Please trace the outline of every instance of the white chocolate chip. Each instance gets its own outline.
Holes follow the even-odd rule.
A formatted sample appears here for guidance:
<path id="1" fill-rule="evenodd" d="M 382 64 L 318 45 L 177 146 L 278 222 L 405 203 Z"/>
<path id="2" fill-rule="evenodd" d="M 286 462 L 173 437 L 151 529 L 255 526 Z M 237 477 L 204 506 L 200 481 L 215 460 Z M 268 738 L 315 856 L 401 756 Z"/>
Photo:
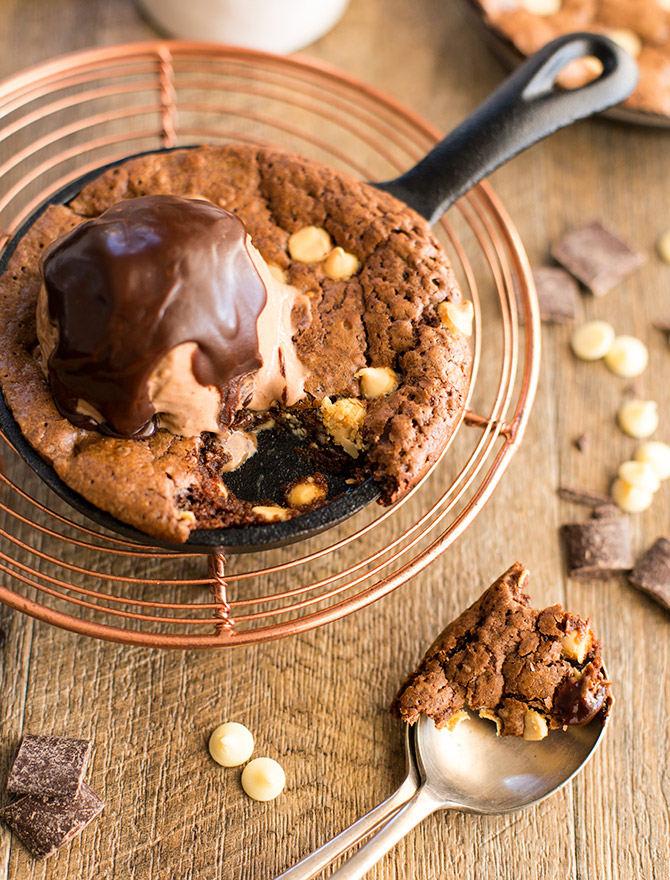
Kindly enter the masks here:
<path id="1" fill-rule="evenodd" d="M 325 427 L 335 442 L 342 447 L 352 458 L 357 458 L 360 450 L 363 446 L 362 440 L 360 436 L 360 429 L 366 414 L 366 406 L 364 402 L 355 398 L 342 398 L 333 402 L 326 396 L 320 406 L 321 416 Z"/>
<path id="2" fill-rule="evenodd" d="M 632 378 L 638 376 L 646 369 L 648 362 L 648 351 L 646 345 L 635 336 L 623 335 L 615 338 L 614 342 L 605 356 L 605 363 L 612 372 L 623 378 Z"/>
<path id="3" fill-rule="evenodd" d="M 286 779 L 284 771 L 280 764 L 271 758 L 261 757 L 249 762 L 242 772 L 241 783 L 244 790 L 248 796 L 257 801 L 268 801 L 277 797 L 284 788 Z"/>
<path id="4" fill-rule="evenodd" d="M 618 467 L 618 476 L 620 480 L 635 488 L 648 492 L 655 493 L 660 488 L 660 481 L 651 465 L 645 462 L 635 461 L 625 461 Z"/>
<path id="5" fill-rule="evenodd" d="M 358 378 L 362 395 L 367 399 L 375 399 L 389 394 L 396 390 L 399 384 L 398 376 L 393 369 L 386 367 L 368 367 L 360 370 L 355 374 L 355 378 Z"/>
<path id="6" fill-rule="evenodd" d="M 577 629 L 566 634 L 562 639 L 561 654 L 562 656 L 581 664 L 583 661 L 591 646 L 593 637 L 590 628 L 585 631 Z"/>
<path id="7" fill-rule="evenodd" d="M 634 58 L 638 57 L 642 49 L 642 41 L 639 35 L 630 29 L 626 28 L 615 28 L 606 30 L 605 34 L 627 52 Z"/>
<path id="8" fill-rule="evenodd" d="M 546 16 L 555 14 L 559 12 L 562 4 L 562 0 L 522 0 L 522 7 L 528 12 L 534 15 Z"/>
<path id="9" fill-rule="evenodd" d="M 617 415 L 619 425 L 624 432 L 633 437 L 643 439 L 652 435 L 658 427 L 659 420 L 658 413 L 658 404 L 654 401 L 634 400 L 624 402 L 619 409 Z"/>
<path id="10" fill-rule="evenodd" d="M 611 490 L 612 498 L 622 511 L 629 513 L 637 513 L 646 510 L 651 504 L 653 500 L 653 493 L 634 487 L 620 479 L 614 481 Z"/>
<path id="11" fill-rule="evenodd" d="M 261 505 L 252 507 L 252 511 L 258 515 L 261 519 L 272 522 L 275 521 L 281 521 L 289 519 L 290 513 L 287 509 L 277 506 L 266 506 Z"/>
<path id="12" fill-rule="evenodd" d="M 180 522 L 185 522 L 191 527 L 195 526 L 196 520 L 195 514 L 192 511 L 184 509 L 177 512 L 177 520 Z"/>
<path id="13" fill-rule="evenodd" d="M 280 283 L 285 284 L 287 281 L 287 272 L 278 265 L 274 263 L 268 263 L 267 266 L 270 274 L 274 280 Z"/>
<path id="14" fill-rule="evenodd" d="M 319 262 L 325 259 L 331 251 L 332 245 L 328 232 L 324 228 L 313 226 L 307 226 L 292 234 L 288 240 L 288 251 L 293 260 L 306 263 L 313 262 Z"/>
<path id="15" fill-rule="evenodd" d="M 290 506 L 299 508 L 308 506 L 316 502 L 325 499 L 327 492 L 327 487 L 315 481 L 314 477 L 310 476 L 297 483 L 291 488 L 287 494 L 287 502 Z"/>
<path id="16" fill-rule="evenodd" d="M 344 251 L 342 247 L 335 247 L 327 257 L 323 265 L 324 271 L 327 276 L 334 280 L 348 280 L 359 271 L 361 264 L 355 255 Z"/>
<path id="17" fill-rule="evenodd" d="M 605 321 L 595 320 L 584 323 L 575 329 L 571 338 L 571 346 L 574 353 L 578 358 L 587 361 L 593 361 L 604 357 L 610 349 L 615 339 L 615 332 L 612 326 Z"/>
<path id="18" fill-rule="evenodd" d="M 547 736 L 548 732 L 547 722 L 545 717 L 533 709 L 529 709 L 525 711 L 524 720 L 524 728 L 523 739 L 530 741 L 538 741 L 543 739 Z"/>
<path id="19" fill-rule="evenodd" d="M 656 0 L 658 6 L 659 6 L 665 11 L 666 11 L 670 12 L 670 0 Z"/>
<path id="20" fill-rule="evenodd" d="M 242 764 L 249 760 L 254 748 L 254 738 L 250 731 L 243 725 L 237 722 L 225 722 L 217 727 L 210 736 L 208 745 L 211 757 L 218 763 L 225 767 L 234 767 Z"/>
<path id="21" fill-rule="evenodd" d="M 670 478 L 670 445 L 659 441 L 648 441 L 640 446 L 634 456 L 636 461 L 648 463 L 651 466 L 659 480 L 665 480 Z"/>
<path id="22" fill-rule="evenodd" d="M 666 263 L 670 264 L 670 229 L 659 236 L 656 247 L 659 257 Z M 670 11 L 670 0 L 668 8 Z"/>
<path id="23" fill-rule="evenodd" d="M 443 301 L 437 306 L 438 315 L 443 326 L 452 331 L 456 331 L 468 337 L 472 335 L 474 312 L 473 304 L 469 301 L 465 301 L 461 303 L 454 303 L 447 301 Z"/>

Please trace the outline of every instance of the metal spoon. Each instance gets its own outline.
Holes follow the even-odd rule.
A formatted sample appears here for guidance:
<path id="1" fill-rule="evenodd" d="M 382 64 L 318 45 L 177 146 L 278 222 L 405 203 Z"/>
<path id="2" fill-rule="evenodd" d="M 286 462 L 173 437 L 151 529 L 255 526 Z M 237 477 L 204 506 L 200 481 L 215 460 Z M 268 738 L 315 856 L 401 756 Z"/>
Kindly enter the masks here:
<path id="1" fill-rule="evenodd" d="M 314 853 L 278 877 L 277 880 L 308 880 L 380 823 L 385 815 L 393 814 L 373 837 L 332 876 L 330 880 L 358 880 L 407 833 L 429 815 L 439 809 L 450 809 L 481 814 L 500 814 L 531 806 L 564 786 L 587 762 L 602 739 L 607 722 L 600 715 L 586 726 L 551 732 L 539 742 L 528 742 L 518 738 L 496 736 L 491 722 L 474 717 L 457 725 L 453 731 L 436 729 L 431 719 L 422 715 L 415 728 L 407 731 L 406 744 L 409 769 L 408 775 L 394 795 Z"/>

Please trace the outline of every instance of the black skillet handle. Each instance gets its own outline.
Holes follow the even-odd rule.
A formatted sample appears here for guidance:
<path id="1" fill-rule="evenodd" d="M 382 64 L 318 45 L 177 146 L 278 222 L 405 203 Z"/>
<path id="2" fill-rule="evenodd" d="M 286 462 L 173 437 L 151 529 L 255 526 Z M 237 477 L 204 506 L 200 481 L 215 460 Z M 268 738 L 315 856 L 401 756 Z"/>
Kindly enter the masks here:
<path id="1" fill-rule="evenodd" d="M 374 185 L 402 200 L 433 224 L 459 197 L 503 163 L 541 139 L 576 120 L 592 115 L 619 103 L 629 96 L 637 84 L 638 72 L 636 63 L 628 53 L 608 38 L 591 33 L 580 33 L 561 37 L 550 42 L 524 62 L 489 98 L 438 144 L 414 167 L 394 180 Z M 556 90 L 556 78 L 571 61 L 593 56 L 602 63 L 602 71 L 598 78 L 587 84 L 571 90 Z"/>

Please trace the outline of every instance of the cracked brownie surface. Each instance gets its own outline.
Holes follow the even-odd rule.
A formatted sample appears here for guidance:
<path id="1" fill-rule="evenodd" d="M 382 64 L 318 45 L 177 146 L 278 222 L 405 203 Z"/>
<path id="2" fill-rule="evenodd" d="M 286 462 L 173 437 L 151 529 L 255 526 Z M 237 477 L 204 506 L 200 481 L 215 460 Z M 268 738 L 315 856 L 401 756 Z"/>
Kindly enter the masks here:
<path id="1" fill-rule="evenodd" d="M 372 475 L 381 488 L 383 503 L 392 503 L 414 486 L 438 457 L 461 419 L 470 382 L 471 356 L 467 335 L 441 318 L 438 305 L 461 302 L 461 295 L 447 257 L 425 221 L 401 202 L 324 165 L 271 149 L 237 145 L 191 149 L 138 157 L 108 171 L 84 188 L 68 205 L 49 206 L 21 239 L 0 281 L 0 385 L 25 437 L 68 485 L 98 507 L 153 536 L 183 542 L 194 528 L 221 527 L 267 521 L 267 509 L 234 497 L 221 474 L 221 457 L 211 434 L 183 438 L 161 429 L 147 439 L 119 439 L 74 426 L 58 412 L 40 367 L 34 313 L 40 286 L 39 256 L 51 241 L 122 200 L 159 193 L 205 198 L 233 212 L 243 221 L 253 242 L 267 262 L 283 272 L 287 282 L 309 296 L 309 309 L 295 315 L 297 353 L 310 372 L 306 385 L 307 397 L 290 413 L 312 432 L 322 447 L 330 447 L 318 407 L 323 401 L 360 400 L 357 443 L 362 452 L 355 465 L 358 480 Z M 361 267 L 352 278 L 336 280 L 327 275 L 322 264 L 292 260 L 287 243 L 290 235 L 308 225 L 326 229 L 335 245 L 356 256 Z M 356 373 L 371 366 L 392 369 L 398 376 L 397 388 L 375 399 L 364 400 Z M 289 507 L 282 519 L 301 513 Z M 243 410 L 238 423 L 251 418 Z M 343 451 L 330 444 L 334 457 Z"/>
<path id="2" fill-rule="evenodd" d="M 520 563 L 515 563 L 472 605 L 445 628 L 428 650 L 416 671 L 410 674 L 395 697 L 392 710 L 411 725 L 424 713 L 433 719 L 437 727 L 451 726 L 462 717 L 462 710 L 469 709 L 496 722 L 499 734 L 521 736 L 527 739 L 541 739 L 548 730 L 587 723 L 600 713 L 606 715 L 612 703 L 610 683 L 605 676 L 599 645 L 587 621 L 555 604 L 540 611 L 533 609 L 524 590 L 529 574 Z"/>

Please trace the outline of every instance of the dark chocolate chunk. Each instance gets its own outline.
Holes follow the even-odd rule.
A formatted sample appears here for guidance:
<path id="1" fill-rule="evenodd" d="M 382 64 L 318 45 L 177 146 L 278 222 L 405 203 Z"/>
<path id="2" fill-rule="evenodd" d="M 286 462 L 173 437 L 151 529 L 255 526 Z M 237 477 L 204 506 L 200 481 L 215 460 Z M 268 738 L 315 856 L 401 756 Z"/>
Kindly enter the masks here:
<path id="1" fill-rule="evenodd" d="M 540 316 L 543 321 L 551 323 L 567 323 L 576 319 L 580 309 L 579 290 L 575 281 L 567 272 L 560 268 L 554 267 L 541 267 L 533 269 L 533 273 L 539 305 Z"/>
<path id="2" fill-rule="evenodd" d="M 644 262 L 645 257 L 631 248 L 617 236 L 607 229 L 597 220 L 567 234 L 551 248 L 551 253 L 554 258 L 597 296 L 604 295 L 624 277 Z"/>
<path id="3" fill-rule="evenodd" d="M 585 579 L 602 579 L 632 569 L 634 561 L 630 523 L 629 518 L 620 516 L 593 519 L 579 523 L 565 524 L 561 528 L 569 577 Z"/>
<path id="4" fill-rule="evenodd" d="M 664 333 L 670 333 L 670 319 L 665 319 L 663 320 L 657 320 L 653 322 L 654 328 Z"/>
<path id="5" fill-rule="evenodd" d="M 665 608 L 670 610 L 670 541 L 664 538 L 659 538 L 637 561 L 629 579 L 632 584 L 646 593 Z"/>
<path id="6" fill-rule="evenodd" d="M 48 857 L 69 842 L 85 828 L 103 809 L 104 803 L 84 781 L 77 795 L 73 797 L 58 798 L 27 795 L 0 809 L 0 816 L 26 847 L 36 857 Z"/>
<path id="7" fill-rule="evenodd" d="M 597 507 L 612 503 L 611 497 L 607 494 L 592 490 L 564 487 L 559 487 L 557 493 L 561 499 L 569 502 L 589 507 Z"/>
<path id="8" fill-rule="evenodd" d="M 591 516 L 595 519 L 599 519 L 611 517 L 617 517 L 621 515 L 621 510 L 615 503 L 608 503 L 606 504 L 602 504 L 594 508 Z"/>
<path id="9" fill-rule="evenodd" d="M 574 438 L 573 443 L 576 448 L 581 452 L 585 452 L 590 444 L 591 440 L 591 435 L 588 433 L 584 433 Z"/>
<path id="10" fill-rule="evenodd" d="M 55 736 L 28 735 L 24 737 L 12 766 L 7 783 L 7 791 L 16 794 L 33 794 L 43 796 L 63 797 L 76 795 L 82 782 L 91 753 L 91 741 Z"/>

